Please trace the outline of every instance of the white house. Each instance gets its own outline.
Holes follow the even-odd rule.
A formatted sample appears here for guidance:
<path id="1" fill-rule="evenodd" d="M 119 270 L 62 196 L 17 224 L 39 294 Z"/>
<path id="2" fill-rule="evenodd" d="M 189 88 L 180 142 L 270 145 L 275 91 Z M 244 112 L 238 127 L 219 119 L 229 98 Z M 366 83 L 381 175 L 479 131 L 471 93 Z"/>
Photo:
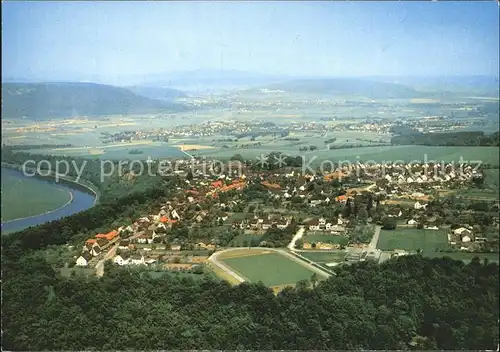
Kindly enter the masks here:
<path id="1" fill-rule="evenodd" d="M 179 220 L 180 218 L 180 217 L 176 210 L 175 209 L 171 211 L 171 215 L 173 219 L 175 219 Z"/>
<path id="2" fill-rule="evenodd" d="M 456 229 L 452 232 L 455 234 L 457 234 L 461 236 L 469 235 L 473 232 L 468 229 L 464 227 L 461 227 Z"/>
<path id="3" fill-rule="evenodd" d="M 345 232 L 345 228 L 343 226 L 335 225 L 331 227 L 330 226 L 331 233 L 334 234 L 343 234 Z"/>
<path id="4" fill-rule="evenodd" d="M 471 238 L 467 235 L 466 235 L 462 237 L 462 242 L 471 242 Z"/>
<path id="5" fill-rule="evenodd" d="M 427 205 L 428 204 L 421 204 L 421 203 L 417 201 L 416 203 L 415 201 L 414 208 L 414 209 L 418 210 L 421 209 L 425 209 Z"/>
<path id="6" fill-rule="evenodd" d="M 90 261 L 91 256 L 89 252 L 83 252 L 80 256 L 76 261 L 76 266 L 87 266 L 88 264 L 89 259 Z"/>
<path id="7" fill-rule="evenodd" d="M 287 220 L 282 220 L 284 221 L 279 221 L 277 224 L 277 228 L 281 229 L 285 229 L 289 225 L 289 221 Z"/>
<path id="8" fill-rule="evenodd" d="M 144 234 L 137 237 L 137 243 L 146 244 L 151 244 L 153 241 L 153 239 L 152 235 Z"/>
<path id="9" fill-rule="evenodd" d="M 269 220 L 264 220 L 262 223 L 262 228 L 263 230 L 267 230 L 267 229 L 271 228 L 272 224 Z"/>
<path id="10" fill-rule="evenodd" d="M 124 258 L 119 255 L 116 255 L 113 260 L 113 263 L 121 266 L 129 263 L 129 262 L 128 258 L 127 260 L 123 259 Z"/>
<path id="11" fill-rule="evenodd" d="M 319 221 L 318 219 L 314 219 L 309 222 L 309 230 L 314 231 L 318 231 L 320 228 Z"/>
<path id="12" fill-rule="evenodd" d="M 130 263 L 136 265 L 138 265 L 145 264 L 145 260 L 143 255 L 135 255 L 130 258 Z"/>

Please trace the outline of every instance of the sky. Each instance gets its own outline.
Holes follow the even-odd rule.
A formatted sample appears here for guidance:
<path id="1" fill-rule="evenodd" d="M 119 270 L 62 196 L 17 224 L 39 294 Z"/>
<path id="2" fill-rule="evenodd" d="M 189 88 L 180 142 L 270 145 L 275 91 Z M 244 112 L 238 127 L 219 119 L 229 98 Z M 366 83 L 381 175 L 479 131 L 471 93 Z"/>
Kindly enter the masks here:
<path id="1" fill-rule="evenodd" d="M 46 1 L 26 2 L 2 1 L 2 76 L 21 78 L 50 77 L 72 79 L 110 79 L 117 77 L 202 69 L 233 70 L 292 76 L 409 76 L 499 75 L 499 6 L 496 1 L 472 2 L 382 2 L 197 2 L 193 1 L 171 2 L 50 2 Z"/>

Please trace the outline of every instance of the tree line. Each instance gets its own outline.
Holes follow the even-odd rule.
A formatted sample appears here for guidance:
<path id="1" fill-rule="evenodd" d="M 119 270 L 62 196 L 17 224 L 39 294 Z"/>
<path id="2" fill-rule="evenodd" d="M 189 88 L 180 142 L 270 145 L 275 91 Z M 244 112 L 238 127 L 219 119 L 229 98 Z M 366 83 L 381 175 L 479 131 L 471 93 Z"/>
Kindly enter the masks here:
<path id="1" fill-rule="evenodd" d="M 391 138 L 391 144 L 398 145 L 415 145 L 438 146 L 499 146 L 499 131 L 491 134 L 485 134 L 484 132 L 478 131 L 466 132 L 462 131 L 460 132 L 438 133 L 414 133 L 395 136 Z"/>

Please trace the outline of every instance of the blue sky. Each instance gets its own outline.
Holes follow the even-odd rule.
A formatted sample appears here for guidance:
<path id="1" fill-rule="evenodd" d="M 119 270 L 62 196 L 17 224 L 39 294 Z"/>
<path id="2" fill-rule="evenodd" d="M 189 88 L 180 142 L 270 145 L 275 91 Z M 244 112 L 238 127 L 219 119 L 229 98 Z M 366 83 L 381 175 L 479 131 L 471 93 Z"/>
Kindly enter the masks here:
<path id="1" fill-rule="evenodd" d="M 499 75 L 499 7 L 496 1 L 472 2 L 216 2 L 14 2 L 2 3 L 2 75 L 12 77 L 43 77 L 52 76 L 102 78 L 199 69 L 228 69 L 274 74 L 332 76 L 403 75 L 434 76 L 486 74 Z"/>

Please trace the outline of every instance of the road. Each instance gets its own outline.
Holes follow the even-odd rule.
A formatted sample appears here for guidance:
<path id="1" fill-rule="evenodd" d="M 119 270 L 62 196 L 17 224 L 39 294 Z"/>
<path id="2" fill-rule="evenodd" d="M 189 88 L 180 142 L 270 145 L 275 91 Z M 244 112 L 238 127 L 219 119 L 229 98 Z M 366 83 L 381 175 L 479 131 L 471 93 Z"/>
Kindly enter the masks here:
<path id="1" fill-rule="evenodd" d="M 227 274 L 231 276 L 241 283 L 247 281 L 246 279 L 232 270 L 227 266 L 219 261 L 218 260 L 218 256 L 222 253 L 239 250 L 248 250 L 248 247 L 238 247 L 234 248 L 230 248 L 215 252 L 207 259 L 212 263 L 222 270 Z M 313 272 L 323 277 L 327 278 L 331 276 L 331 275 L 306 262 L 301 260 L 294 255 L 285 250 L 281 249 L 262 247 L 252 247 L 253 250 L 257 249 L 265 251 L 271 251 L 279 253 L 296 262 L 301 265 L 306 267 Z"/>
<path id="2" fill-rule="evenodd" d="M 119 241 L 117 241 L 110 249 L 100 261 L 96 264 L 96 275 L 101 278 L 104 274 L 104 263 L 108 260 L 112 259 L 114 257 L 119 245 Z"/>
<path id="3" fill-rule="evenodd" d="M 220 269 L 224 271 L 227 274 L 231 276 L 241 283 L 246 281 L 244 278 L 236 273 L 227 266 L 219 261 L 217 259 L 220 254 L 223 253 L 233 250 L 238 250 L 245 249 L 248 247 L 245 247 L 241 248 L 234 248 L 226 249 L 219 251 L 213 253 L 208 259 L 208 260 Z"/>
<path id="4" fill-rule="evenodd" d="M 370 242 L 367 249 L 368 249 L 368 252 L 375 251 L 376 248 L 378 243 L 381 227 L 382 226 L 376 225 L 375 227 L 375 231 L 371 241 Z"/>
<path id="5" fill-rule="evenodd" d="M 305 227 L 301 226 L 296 233 L 287 247 L 289 250 L 293 251 L 297 250 L 295 248 L 295 244 L 297 240 L 301 239 L 305 231 Z"/>

